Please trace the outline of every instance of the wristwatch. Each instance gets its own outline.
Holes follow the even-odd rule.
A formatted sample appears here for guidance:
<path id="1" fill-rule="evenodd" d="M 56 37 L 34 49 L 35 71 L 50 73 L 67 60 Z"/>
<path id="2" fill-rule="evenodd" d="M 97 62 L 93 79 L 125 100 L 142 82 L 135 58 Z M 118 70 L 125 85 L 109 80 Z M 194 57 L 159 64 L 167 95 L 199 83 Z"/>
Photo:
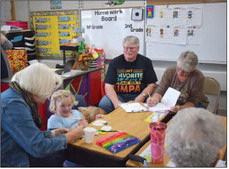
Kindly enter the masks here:
<path id="1" fill-rule="evenodd" d="M 140 94 L 143 96 L 146 98 L 147 98 L 147 95 L 145 94 Z"/>

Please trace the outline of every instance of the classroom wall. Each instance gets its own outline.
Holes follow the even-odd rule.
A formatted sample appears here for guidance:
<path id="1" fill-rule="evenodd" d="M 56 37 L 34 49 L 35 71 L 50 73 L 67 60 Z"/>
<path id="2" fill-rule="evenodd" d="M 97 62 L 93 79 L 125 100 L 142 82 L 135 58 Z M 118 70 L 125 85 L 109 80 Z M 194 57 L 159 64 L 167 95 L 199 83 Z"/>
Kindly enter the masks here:
<path id="1" fill-rule="evenodd" d="M 28 20 L 29 16 L 29 11 L 49 11 L 50 9 L 50 2 L 49 0 L 39 1 L 29 1 L 22 0 L 18 1 L 14 1 L 15 5 L 16 19 L 19 20 Z M 107 8 L 113 8 L 111 7 L 105 6 L 104 3 L 108 1 L 81 1 L 83 2 L 75 1 L 64 1 L 66 0 L 62 1 L 62 10 L 66 10 L 83 9 L 91 9 L 98 8 L 96 9 Z M 146 2 L 142 1 L 127 1 L 120 7 L 135 7 L 144 6 Z"/>
<path id="2" fill-rule="evenodd" d="M 198 68 L 207 76 L 211 76 L 215 78 L 222 84 L 221 87 L 222 91 L 221 93 L 220 104 L 220 109 L 227 109 L 227 86 L 226 81 L 227 65 L 223 64 L 207 64 L 203 63 L 198 65 Z M 50 1 L 31 1 L 27 0 L 29 1 L 15 1 L 15 8 L 16 18 L 17 20 L 28 21 L 29 15 L 29 11 L 43 11 L 50 10 Z M 79 1 L 62 1 L 63 10 L 83 8 L 81 9 L 92 9 L 97 8 L 102 9 L 107 7 L 103 5 L 105 1 L 81 1 L 84 3 L 80 4 L 79 5 Z M 153 64 L 159 80 L 160 81 L 164 69 L 169 66 L 174 65 L 177 63 L 175 62 L 157 61 L 153 61 Z M 124 5 L 118 6 L 115 7 L 144 7 L 145 3 L 144 1 L 126 1 Z M 47 64 L 49 64 L 53 62 L 45 61 L 41 61 L 43 62 Z M 111 8 L 113 7 L 108 7 Z"/>

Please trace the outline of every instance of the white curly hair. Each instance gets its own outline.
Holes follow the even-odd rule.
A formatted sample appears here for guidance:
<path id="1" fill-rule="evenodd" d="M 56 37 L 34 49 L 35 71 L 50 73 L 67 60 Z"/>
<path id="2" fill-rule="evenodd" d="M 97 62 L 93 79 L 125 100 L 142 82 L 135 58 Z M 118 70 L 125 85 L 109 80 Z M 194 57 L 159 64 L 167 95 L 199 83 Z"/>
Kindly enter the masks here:
<path id="1" fill-rule="evenodd" d="M 173 118 L 171 122 L 166 130 L 166 141 L 167 145 L 165 148 L 166 152 L 171 160 L 174 162 L 177 167 L 208 167 L 212 166 L 217 159 L 219 154 L 219 150 L 223 147 L 226 142 L 226 134 L 225 129 L 223 125 L 222 119 L 218 118 L 216 115 L 205 109 L 201 108 L 197 108 L 191 107 L 193 108 L 186 108 L 179 111 L 177 113 Z"/>

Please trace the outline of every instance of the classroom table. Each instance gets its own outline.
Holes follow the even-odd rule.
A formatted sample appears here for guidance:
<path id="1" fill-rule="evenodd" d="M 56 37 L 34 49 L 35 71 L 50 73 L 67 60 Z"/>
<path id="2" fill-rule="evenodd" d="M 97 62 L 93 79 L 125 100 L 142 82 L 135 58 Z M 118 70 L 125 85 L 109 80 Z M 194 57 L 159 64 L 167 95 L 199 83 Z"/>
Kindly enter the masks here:
<path id="1" fill-rule="evenodd" d="M 167 164 L 168 164 L 170 160 L 167 154 L 165 152 L 164 154 L 164 162 L 160 164 L 156 164 L 148 163 L 148 167 L 168 167 Z M 130 160 L 128 160 L 126 164 L 127 167 L 144 167 L 142 163 L 136 161 Z M 136 155 L 140 155 L 150 144 L 150 139 L 145 145 L 140 148 L 140 150 L 136 153 L 134 154 Z M 226 144 L 220 151 L 220 155 L 219 159 L 222 160 L 226 151 Z M 223 119 L 225 130 L 227 126 L 226 120 L 227 122 L 227 118 L 223 116 L 217 116 L 222 119 Z M 170 121 L 169 123 L 166 125 L 169 125 Z"/>
<path id="2" fill-rule="evenodd" d="M 150 112 L 127 113 L 120 107 L 115 110 L 109 114 L 105 116 L 102 120 L 108 121 L 108 126 L 112 126 L 112 130 L 118 130 L 126 132 L 142 140 L 138 143 L 126 149 L 114 154 L 95 144 L 95 142 L 100 138 L 110 135 L 114 134 L 114 132 L 108 132 L 104 135 L 96 135 L 93 143 L 89 144 L 85 143 L 84 137 L 82 140 L 78 140 L 68 145 L 66 153 L 67 160 L 71 161 L 83 166 L 111 166 L 109 167 L 125 166 L 125 164 L 128 159 L 128 155 L 136 152 L 148 141 L 150 137 L 149 132 L 150 134 L 149 122 L 143 121 L 153 113 Z M 88 125 L 97 129 L 101 129 L 101 126 L 93 126 L 92 123 Z M 163 115 L 159 120 L 163 119 Z"/>

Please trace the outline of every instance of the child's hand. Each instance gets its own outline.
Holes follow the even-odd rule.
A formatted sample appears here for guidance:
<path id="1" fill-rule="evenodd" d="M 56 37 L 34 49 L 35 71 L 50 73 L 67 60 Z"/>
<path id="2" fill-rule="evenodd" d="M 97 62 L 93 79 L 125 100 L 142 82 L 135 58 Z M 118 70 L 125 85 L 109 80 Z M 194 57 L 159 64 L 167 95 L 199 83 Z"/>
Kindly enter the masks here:
<path id="1" fill-rule="evenodd" d="M 83 125 L 81 126 L 86 127 L 88 124 L 87 119 L 86 121 L 85 117 L 83 117 L 79 120 L 78 125 Z"/>
<path id="2" fill-rule="evenodd" d="M 104 118 L 104 115 L 102 114 L 97 114 L 95 117 L 96 120 L 102 118 Z"/>

